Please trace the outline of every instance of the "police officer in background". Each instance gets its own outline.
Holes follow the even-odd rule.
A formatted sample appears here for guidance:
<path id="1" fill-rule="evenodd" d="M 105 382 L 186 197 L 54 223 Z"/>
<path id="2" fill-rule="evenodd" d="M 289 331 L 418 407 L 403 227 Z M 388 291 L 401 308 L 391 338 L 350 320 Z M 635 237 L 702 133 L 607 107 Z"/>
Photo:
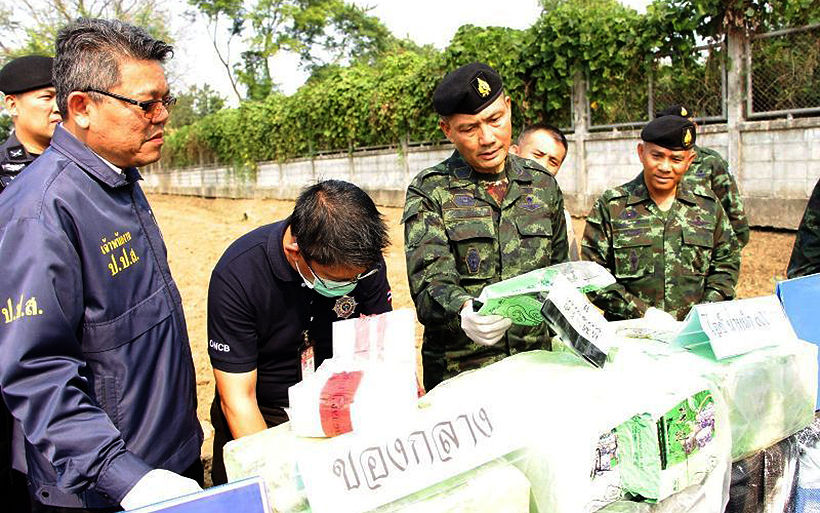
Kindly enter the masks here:
<path id="1" fill-rule="evenodd" d="M 52 72 L 53 58 L 44 56 L 31 55 L 15 59 L 6 64 L 0 71 L 0 90 L 4 95 L 5 106 L 12 119 L 14 131 L 0 147 L 0 192 L 2 192 L 21 171 L 44 151 L 49 144 L 55 128 L 61 119 L 56 100 L 56 91 L 52 84 Z"/>
<path id="2" fill-rule="evenodd" d="M 739 252 L 727 217 L 720 203 L 708 187 L 687 183 L 683 178 L 694 158 L 695 128 L 692 122 L 681 116 L 664 116 L 653 120 L 643 129 L 637 151 L 644 171 L 630 182 L 604 192 L 588 216 L 582 244 L 582 256 L 607 268 L 616 277 L 616 283 L 590 295 L 593 303 L 604 311 L 610 321 L 643 317 L 650 307 L 662 310 L 681 321 L 694 304 L 733 299 L 739 271 Z"/>
<path id="3" fill-rule="evenodd" d="M 422 353 L 425 389 L 429 390 L 438 383 L 463 371 L 480 367 L 517 352 L 550 347 L 546 326 L 512 326 L 509 319 L 495 315 L 478 315 L 472 302 L 485 286 L 530 271 L 566 261 L 568 248 L 562 195 L 554 177 L 538 163 L 508 153 L 511 142 L 511 100 L 504 92 L 501 77 L 484 63 L 472 63 L 447 74 L 434 91 L 433 104 L 440 117 L 439 126 L 455 147 L 454 153 L 446 160 L 419 173 L 408 187 L 403 218 L 405 226 L 405 249 L 410 289 L 419 321 L 425 326 Z"/>

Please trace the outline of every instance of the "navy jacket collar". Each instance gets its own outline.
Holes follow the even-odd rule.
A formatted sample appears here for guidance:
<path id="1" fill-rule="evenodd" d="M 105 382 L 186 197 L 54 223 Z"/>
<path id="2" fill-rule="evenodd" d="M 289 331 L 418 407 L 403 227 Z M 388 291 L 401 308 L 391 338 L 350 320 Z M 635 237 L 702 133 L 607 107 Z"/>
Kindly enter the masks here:
<path id="1" fill-rule="evenodd" d="M 122 174 L 116 172 L 89 148 L 59 124 L 56 128 L 51 140 L 50 148 L 52 148 L 74 162 L 82 169 L 97 179 L 110 187 L 119 187 L 131 184 L 139 180 L 141 176 L 135 167 L 125 168 Z"/>

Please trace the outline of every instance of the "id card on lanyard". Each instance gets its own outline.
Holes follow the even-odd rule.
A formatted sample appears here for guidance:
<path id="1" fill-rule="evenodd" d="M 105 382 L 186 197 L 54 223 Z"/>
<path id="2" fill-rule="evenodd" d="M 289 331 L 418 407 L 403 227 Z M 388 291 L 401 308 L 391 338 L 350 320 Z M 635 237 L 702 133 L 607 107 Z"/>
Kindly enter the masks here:
<path id="1" fill-rule="evenodd" d="M 315 357 L 314 344 L 309 335 L 309 330 L 305 330 L 302 332 L 303 340 L 300 349 L 300 357 L 302 378 L 311 375 L 315 372 Z"/>

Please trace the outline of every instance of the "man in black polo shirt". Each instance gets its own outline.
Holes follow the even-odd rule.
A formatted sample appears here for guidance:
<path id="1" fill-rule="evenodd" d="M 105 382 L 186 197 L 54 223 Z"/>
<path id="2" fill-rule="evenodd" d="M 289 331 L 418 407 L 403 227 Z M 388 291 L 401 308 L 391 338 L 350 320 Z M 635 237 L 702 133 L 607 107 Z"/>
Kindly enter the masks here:
<path id="1" fill-rule="evenodd" d="M 212 478 L 215 485 L 227 482 L 222 451 L 226 441 L 254 433 L 287 421 L 288 388 L 301 380 L 303 373 L 311 372 L 324 360 L 332 356 L 331 322 L 365 314 L 377 314 L 391 310 L 391 294 L 382 253 L 389 242 L 385 223 L 370 197 L 355 185 L 342 181 L 328 180 L 306 188 L 299 197 L 290 218 L 257 229 L 241 237 L 228 248 L 215 267 L 210 281 L 208 300 L 208 349 L 216 380 L 216 395 L 211 408 L 211 420 L 215 430 Z"/>

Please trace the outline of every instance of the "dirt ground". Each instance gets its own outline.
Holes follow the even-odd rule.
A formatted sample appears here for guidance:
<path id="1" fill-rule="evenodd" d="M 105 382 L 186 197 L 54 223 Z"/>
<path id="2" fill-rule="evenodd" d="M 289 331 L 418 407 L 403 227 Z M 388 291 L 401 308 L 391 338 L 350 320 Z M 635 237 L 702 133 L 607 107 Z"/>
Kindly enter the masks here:
<path id="1" fill-rule="evenodd" d="M 207 289 L 211 271 L 219 258 L 230 243 L 243 234 L 257 227 L 287 217 L 292 209 L 292 202 L 268 200 L 245 200 L 211 199 L 152 194 L 149 198 L 167 244 L 171 269 L 182 294 L 196 369 L 199 404 L 198 413 L 206 432 L 206 441 L 202 456 L 209 462 L 211 454 L 212 430 L 209 423 L 209 409 L 213 396 L 213 376 L 207 353 L 206 312 Z M 743 250 L 741 272 L 737 291 L 740 298 L 750 297 L 773 293 L 775 281 L 785 279 L 785 270 L 794 240 L 794 234 L 757 230 L 752 230 L 750 243 Z M 380 207 L 389 227 L 392 244 L 388 249 L 386 257 L 395 308 L 412 307 L 405 271 L 405 262 L 402 248 L 403 236 L 400 224 L 401 209 Z M 575 233 L 580 237 L 583 231 L 584 220 L 574 219 Z"/>

